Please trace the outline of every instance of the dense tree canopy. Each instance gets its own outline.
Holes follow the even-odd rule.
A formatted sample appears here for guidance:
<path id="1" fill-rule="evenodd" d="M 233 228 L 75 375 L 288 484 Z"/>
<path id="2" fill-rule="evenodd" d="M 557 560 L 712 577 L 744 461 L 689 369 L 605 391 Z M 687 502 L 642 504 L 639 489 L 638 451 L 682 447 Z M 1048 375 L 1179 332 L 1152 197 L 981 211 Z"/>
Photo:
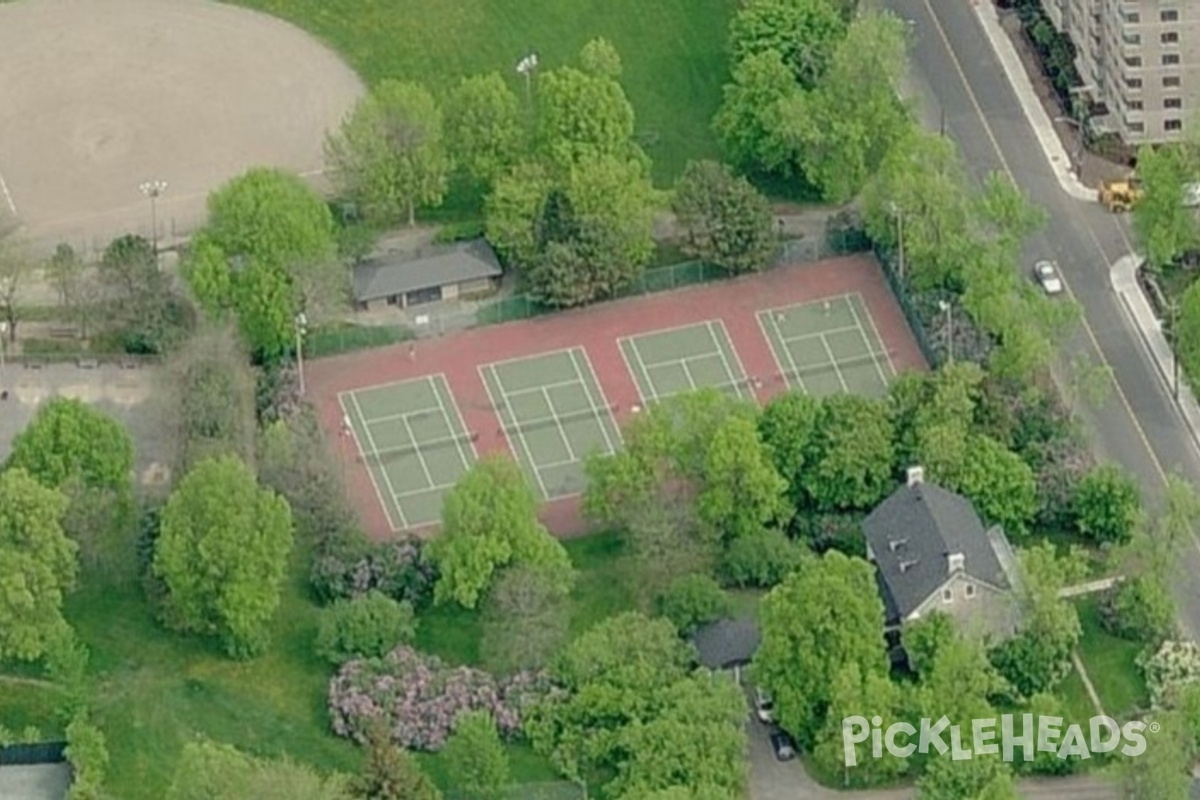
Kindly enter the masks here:
<path id="1" fill-rule="evenodd" d="M 1138 175 L 1143 193 L 1142 197 L 1133 210 L 1133 228 L 1151 266 L 1159 268 L 1169 265 L 1190 249 L 1200 246 L 1200 224 L 1193 209 L 1186 207 L 1184 201 L 1187 185 L 1200 178 L 1200 151 L 1191 143 L 1172 143 L 1160 146 L 1144 146 L 1138 150 Z"/>
<path id="2" fill-rule="evenodd" d="M 56 397 L 44 403 L 28 426 L 15 437 L 7 466 L 22 468 L 46 486 L 59 489 L 76 480 L 89 488 L 117 490 L 129 490 L 134 460 L 134 447 L 128 433 L 120 423 L 76 398 Z"/>
<path id="3" fill-rule="evenodd" d="M 171 785 L 166 795 L 167 800 L 316 800 L 350 800 L 351 796 L 344 776 L 338 775 L 324 778 L 307 766 L 289 761 L 269 761 L 252 758 L 230 746 L 202 740 L 185 744 L 176 766 Z"/>
<path id="4" fill-rule="evenodd" d="M 798 92 L 793 74 L 778 52 L 769 50 L 748 57 L 733 66 L 731 82 L 726 84 L 723 91 L 723 102 L 713 122 L 714 129 L 728 158 L 740 167 L 794 177 L 798 169 L 798 154 L 784 127 L 784 104 Z"/>
<path id="5" fill-rule="evenodd" d="M 676 185 L 672 207 L 686 234 L 685 249 L 690 255 L 733 274 L 758 270 L 766 266 L 777 245 L 769 203 L 746 179 L 737 175 L 726 165 L 711 161 L 689 162 Z"/>
<path id="6" fill-rule="evenodd" d="M 640 149 L 633 142 L 634 112 L 621 85 L 614 77 L 566 66 L 546 72 L 539 78 L 537 112 L 536 137 L 539 151 L 557 168 L 568 169 L 573 165 L 607 157 L 622 161 L 641 157 Z"/>
<path id="7" fill-rule="evenodd" d="M 817 508 L 827 510 L 870 507 L 892 490 L 892 469 L 894 461 L 893 427 L 886 405 L 878 401 L 855 395 L 834 395 L 823 400 L 808 462 L 810 466 L 803 477 L 806 493 Z"/>
<path id="8" fill-rule="evenodd" d="M 792 73 L 793 80 L 807 90 L 815 87 L 828 70 L 836 49 L 847 32 L 846 19 L 834 0 L 751 0 L 742 4 L 731 23 L 730 47 L 735 64 L 740 64 L 749 57 L 766 53 L 777 54 Z"/>
<path id="9" fill-rule="evenodd" d="M 495 178 L 516 164 L 524 143 L 518 99 L 504 80 L 497 72 L 465 78 L 454 88 L 443 106 L 446 151 L 453 156 L 456 168 L 468 178 L 481 184 L 490 185 Z"/>

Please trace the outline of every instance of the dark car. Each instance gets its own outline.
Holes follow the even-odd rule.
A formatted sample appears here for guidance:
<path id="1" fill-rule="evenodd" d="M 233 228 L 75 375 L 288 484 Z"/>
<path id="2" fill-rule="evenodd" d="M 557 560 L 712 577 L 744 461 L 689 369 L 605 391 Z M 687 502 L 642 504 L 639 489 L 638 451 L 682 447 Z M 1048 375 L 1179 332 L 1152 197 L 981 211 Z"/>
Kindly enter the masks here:
<path id="1" fill-rule="evenodd" d="M 770 741 L 776 758 L 780 761 L 787 761 L 795 758 L 797 754 L 795 742 L 788 733 L 780 729 L 775 729 L 770 734 Z"/>

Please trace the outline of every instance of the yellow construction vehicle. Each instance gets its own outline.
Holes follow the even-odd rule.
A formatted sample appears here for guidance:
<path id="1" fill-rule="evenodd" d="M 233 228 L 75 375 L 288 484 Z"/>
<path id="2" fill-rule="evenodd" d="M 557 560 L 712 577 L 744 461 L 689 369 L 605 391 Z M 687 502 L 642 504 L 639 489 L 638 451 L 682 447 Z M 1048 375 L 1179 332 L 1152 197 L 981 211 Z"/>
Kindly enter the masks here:
<path id="1" fill-rule="evenodd" d="M 1114 213 L 1126 212 L 1132 209 L 1143 196 L 1143 191 L 1136 176 L 1131 175 L 1124 179 L 1107 181 L 1102 183 L 1098 191 L 1099 200 L 1108 210 Z"/>

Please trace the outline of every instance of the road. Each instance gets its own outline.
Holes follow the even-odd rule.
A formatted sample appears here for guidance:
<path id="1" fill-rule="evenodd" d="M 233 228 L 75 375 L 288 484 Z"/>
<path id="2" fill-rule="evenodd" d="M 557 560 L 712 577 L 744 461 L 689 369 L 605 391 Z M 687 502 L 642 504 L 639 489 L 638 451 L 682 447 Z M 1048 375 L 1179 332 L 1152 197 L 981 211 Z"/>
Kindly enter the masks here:
<path id="1" fill-rule="evenodd" d="M 1076 407 L 1101 455 L 1119 463 L 1137 477 L 1151 502 L 1159 496 L 1167 473 L 1175 472 L 1200 485 L 1200 457 L 1136 332 L 1127 320 L 1109 283 L 1110 263 L 1134 250 L 1126 220 L 1109 213 L 1097 204 L 1074 199 L 1062 190 L 971 3 L 922 0 L 883 0 L 883 5 L 912 23 L 914 45 L 912 49 L 913 85 L 924 97 L 927 120 L 945 119 L 946 132 L 956 140 L 971 173 L 980 180 L 995 170 L 1006 173 L 1050 216 L 1045 231 L 1028 242 L 1026 264 L 1040 257 L 1058 261 L 1071 293 L 1083 309 L 1083 322 L 1062 346 L 1064 364 L 1084 360 L 1110 366 L 1116 383 L 1101 403 L 1079 402 Z M 1181 623 L 1193 637 L 1200 633 L 1200 596 L 1190 584 L 1178 586 Z M 1183 574 L 1200 574 L 1200 540 L 1186 552 Z"/>

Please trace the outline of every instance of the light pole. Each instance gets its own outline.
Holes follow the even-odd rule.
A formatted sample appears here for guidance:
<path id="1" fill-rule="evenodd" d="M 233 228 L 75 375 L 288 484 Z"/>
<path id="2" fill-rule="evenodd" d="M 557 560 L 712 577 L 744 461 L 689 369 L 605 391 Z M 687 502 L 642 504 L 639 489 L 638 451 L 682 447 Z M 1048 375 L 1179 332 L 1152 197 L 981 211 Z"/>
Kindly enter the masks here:
<path id="1" fill-rule="evenodd" d="M 532 101 L 532 90 L 531 85 L 532 75 L 538 66 L 538 57 L 536 53 L 530 52 L 517 63 L 516 70 L 518 74 L 524 76 L 526 86 L 527 100 Z"/>
<path id="2" fill-rule="evenodd" d="M 153 251 L 157 261 L 158 247 L 158 231 L 157 226 L 156 203 L 159 196 L 167 190 L 168 186 L 166 181 L 155 179 L 141 183 L 139 187 L 140 191 L 150 200 L 152 223 L 152 239 Z"/>
<path id="3" fill-rule="evenodd" d="M 1176 303 L 1172 302 L 1170 305 L 1170 329 L 1168 332 L 1168 340 L 1171 346 L 1172 356 L 1173 380 L 1173 394 L 1177 404 L 1180 398 L 1180 362 L 1178 353 L 1177 340 L 1178 308 Z"/>
<path id="4" fill-rule="evenodd" d="M 903 212 L 894 201 L 889 204 L 891 213 L 895 216 L 897 237 L 898 273 L 902 283 L 905 278 L 905 256 L 903 230 Z"/>
<path id="5" fill-rule="evenodd" d="M 946 315 L 947 339 L 947 347 L 948 361 L 953 364 L 954 358 L 954 344 L 953 309 L 951 304 L 944 300 L 938 300 L 938 308 Z"/>
<path id="6" fill-rule="evenodd" d="M 307 318 L 305 313 L 302 311 L 296 314 L 294 318 L 294 325 L 296 340 L 296 348 L 300 393 L 302 396 L 306 394 L 303 357 L 303 339 L 307 331 Z"/>
<path id="7" fill-rule="evenodd" d="M 5 321 L 0 321 L 0 400 L 7 399 L 7 391 L 4 387 L 5 365 L 5 359 L 7 347 L 8 329 L 8 323 Z"/>

